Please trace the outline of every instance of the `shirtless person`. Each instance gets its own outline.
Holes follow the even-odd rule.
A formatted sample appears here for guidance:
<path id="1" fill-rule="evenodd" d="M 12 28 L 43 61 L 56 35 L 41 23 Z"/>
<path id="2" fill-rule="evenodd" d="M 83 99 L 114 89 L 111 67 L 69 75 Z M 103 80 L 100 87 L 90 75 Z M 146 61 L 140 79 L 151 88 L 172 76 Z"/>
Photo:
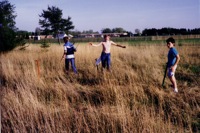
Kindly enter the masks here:
<path id="1" fill-rule="evenodd" d="M 108 35 L 104 35 L 104 41 L 99 43 L 99 44 L 88 43 L 93 46 L 94 46 L 98 47 L 96 46 L 101 46 L 102 44 L 102 51 L 101 55 L 102 67 L 105 68 L 107 67 L 107 70 L 110 71 L 111 57 L 110 59 L 111 55 L 110 53 L 111 45 L 117 46 L 122 48 L 126 48 L 126 46 L 123 46 L 116 43 L 110 40 L 110 36 Z"/>

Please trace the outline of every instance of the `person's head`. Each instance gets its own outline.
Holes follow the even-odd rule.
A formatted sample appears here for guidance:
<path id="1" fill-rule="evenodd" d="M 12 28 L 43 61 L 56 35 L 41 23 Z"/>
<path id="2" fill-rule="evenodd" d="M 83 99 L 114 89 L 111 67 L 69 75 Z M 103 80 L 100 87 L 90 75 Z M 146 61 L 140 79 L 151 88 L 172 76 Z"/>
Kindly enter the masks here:
<path id="1" fill-rule="evenodd" d="M 104 35 L 104 40 L 106 41 L 110 39 L 110 36 L 108 35 Z"/>
<path id="2" fill-rule="evenodd" d="M 65 42 L 69 41 L 70 39 L 70 37 L 66 35 L 64 35 L 63 40 Z"/>
<path id="3" fill-rule="evenodd" d="M 168 49 L 169 48 L 173 47 L 174 45 L 175 47 L 175 39 L 172 37 L 168 38 L 166 41 Z"/>

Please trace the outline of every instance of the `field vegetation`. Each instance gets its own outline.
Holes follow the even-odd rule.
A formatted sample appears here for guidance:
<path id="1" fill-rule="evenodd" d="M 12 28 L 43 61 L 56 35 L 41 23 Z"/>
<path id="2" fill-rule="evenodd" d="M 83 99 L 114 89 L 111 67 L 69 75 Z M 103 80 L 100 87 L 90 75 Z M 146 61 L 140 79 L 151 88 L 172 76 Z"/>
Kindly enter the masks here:
<path id="1" fill-rule="evenodd" d="M 23 50 L 16 49 L 8 53 L 1 54 L 0 57 L 1 115 L 1 133 L 14 132 L 26 132 L 71 133 L 77 132 L 92 133 L 96 132 L 107 133 L 165 133 L 200 132 L 200 50 L 199 45 L 177 45 L 176 47 L 179 52 L 181 59 L 177 69 L 176 76 L 178 85 L 179 93 L 175 94 L 170 86 L 170 82 L 167 78 L 164 89 L 161 85 L 163 78 L 165 65 L 167 61 L 167 54 L 168 50 L 167 46 L 163 43 L 155 45 L 132 45 L 131 43 L 121 42 L 128 47 L 124 49 L 113 46 L 111 52 L 112 64 L 112 68 L 111 72 L 104 71 L 103 74 L 95 65 L 95 58 L 99 58 L 101 51 L 101 47 L 92 47 L 85 43 L 77 43 L 78 46 L 76 54 L 76 64 L 78 71 L 78 75 L 72 73 L 66 74 L 64 70 L 64 60 L 61 60 L 63 49 L 62 45 L 50 45 L 50 47 L 42 48 L 40 44 L 31 44 Z"/>

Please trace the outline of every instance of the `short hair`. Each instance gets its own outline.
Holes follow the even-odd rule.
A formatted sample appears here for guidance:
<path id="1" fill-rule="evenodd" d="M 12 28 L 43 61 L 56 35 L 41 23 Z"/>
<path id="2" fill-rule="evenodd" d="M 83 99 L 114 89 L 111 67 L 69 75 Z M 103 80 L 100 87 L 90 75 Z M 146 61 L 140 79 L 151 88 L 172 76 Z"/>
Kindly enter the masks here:
<path id="1" fill-rule="evenodd" d="M 109 36 L 111 35 L 104 35 L 104 39 Z"/>
<path id="2" fill-rule="evenodd" d="M 174 44 L 175 43 L 175 39 L 172 37 L 168 38 L 166 41 L 168 44 L 170 42 Z"/>
<path id="3" fill-rule="evenodd" d="M 64 41 L 68 39 L 70 39 L 70 37 L 67 36 L 63 37 L 63 39 Z"/>

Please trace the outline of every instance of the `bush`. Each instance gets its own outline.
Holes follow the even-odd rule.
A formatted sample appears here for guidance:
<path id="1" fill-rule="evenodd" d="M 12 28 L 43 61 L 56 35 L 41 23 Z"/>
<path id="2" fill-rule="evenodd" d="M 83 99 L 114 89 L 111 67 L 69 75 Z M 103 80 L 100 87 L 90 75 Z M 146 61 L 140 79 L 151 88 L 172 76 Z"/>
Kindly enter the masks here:
<path id="1" fill-rule="evenodd" d="M 50 47 L 50 46 L 46 41 L 45 39 L 41 44 L 41 48 L 46 48 Z"/>
<path id="2" fill-rule="evenodd" d="M 14 31 L 8 28 L 1 28 L 0 31 L 0 52 L 12 50 L 16 45 L 15 42 L 15 37 L 16 35 Z"/>
<path id="3" fill-rule="evenodd" d="M 23 38 L 19 38 L 15 36 L 17 36 L 15 31 L 7 27 L 2 27 L 4 28 L 0 28 L 0 52 L 5 52 L 9 51 L 13 49 L 17 46 L 19 45 L 23 45 L 25 44 Z"/>

